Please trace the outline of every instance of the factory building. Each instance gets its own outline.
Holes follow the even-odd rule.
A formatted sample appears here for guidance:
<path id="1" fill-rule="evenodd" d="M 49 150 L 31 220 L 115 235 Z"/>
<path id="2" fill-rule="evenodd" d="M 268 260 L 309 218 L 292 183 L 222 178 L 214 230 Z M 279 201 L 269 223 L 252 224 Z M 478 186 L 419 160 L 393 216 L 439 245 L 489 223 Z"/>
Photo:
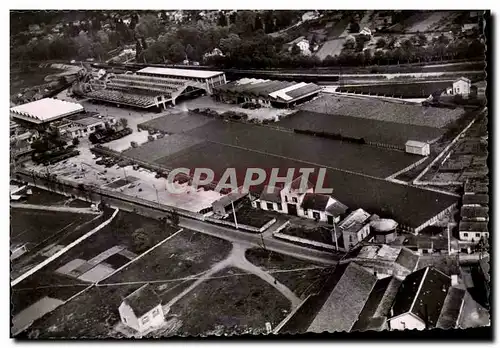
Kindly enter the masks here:
<path id="1" fill-rule="evenodd" d="M 245 78 L 214 88 L 213 95 L 215 100 L 223 102 L 236 104 L 247 103 L 259 104 L 266 107 L 289 108 L 304 102 L 310 100 L 319 94 L 322 88 L 313 83 L 293 82 L 249 78 Z"/>

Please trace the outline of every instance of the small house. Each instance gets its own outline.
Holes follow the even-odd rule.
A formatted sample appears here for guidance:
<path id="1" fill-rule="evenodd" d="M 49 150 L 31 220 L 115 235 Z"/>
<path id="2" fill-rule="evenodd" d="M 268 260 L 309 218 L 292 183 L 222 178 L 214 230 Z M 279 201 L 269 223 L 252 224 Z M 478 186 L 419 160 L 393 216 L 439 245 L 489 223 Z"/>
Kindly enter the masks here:
<path id="1" fill-rule="evenodd" d="M 145 332 L 152 328 L 160 326 L 164 323 L 164 314 L 160 298 L 147 283 L 136 290 L 126 297 L 119 306 L 119 312 L 122 323 L 135 330 L 141 333 Z"/>
<path id="2" fill-rule="evenodd" d="M 456 95 L 460 95 L 465 98 L 469 97 L 471 86 L 471 80 L 467 78 L 463 77 L 459 78 L 453 82 L 453 94 Z"/>
<path id="3" fill-rule="evenodd" d="M 419 141 L 409 140 L 405 143 L 405 146 L 406 152 L 423 156 L 428 156 L 430 153 L 430 146 L 428 143 Z"/>
<path id="4" fill-rule="evenodd" d="M 362 240 L 369 235 L 370 231 L 370 225 L 368 221 L 371 215 L 362 209 L 359 208 L 348 215 L 338 226 L 342 234 L 343 240 L 343 244 L 346 251 L 350 250 L 351 248 Z"/>
<path id="5" fill-rule="evenodd" d="M 482 221 L 476 221 L 472 222 L 468 221 L 461 221 L 459 225 L 459 237 L 461 241 L 465 241 L 473 243 L 477 243 L 482 239 L 480 238 L 488 239 L 489 237 L 488 222 Z"/>

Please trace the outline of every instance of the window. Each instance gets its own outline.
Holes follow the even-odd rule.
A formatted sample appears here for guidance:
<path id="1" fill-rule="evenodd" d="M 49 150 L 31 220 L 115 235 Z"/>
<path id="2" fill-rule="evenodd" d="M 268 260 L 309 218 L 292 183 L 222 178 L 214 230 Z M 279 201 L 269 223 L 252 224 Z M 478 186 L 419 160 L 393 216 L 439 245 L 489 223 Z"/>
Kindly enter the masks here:
<path id="1" fill-rule="evenodd" d="M 297 203 L 297 198 L 296 197 L 292 197 L 292 201 L 295 203 Z"/>
<path id="2" fill-rule="evenodd" d="M 349 235 L 349 242 L 353 242 L 353 240 L 352 235 Z"/>
<path id="3" fill-rule="evenodd" d="M 145 324 L 149 322 L 149 315 L 148 317 L 147 315 L 142 318 L 142 323 Z"/>
<path id="4" fill-rule="evenodd" d="M 266 206 L 268 210 L 273 210 L 273 204 L 269 202 L 268 203 L 267 201 Z"/>
<path id="5" fill-rule="evenodd" d="M 468 237 L 468 233 L 463 233 L 463 237 Z"/>
<path id="6" fill-rule="evenodd" d="M 288 198 L 289 197 L 285 196 L 285 202 L 288 202 Z"/>
<path id="7" fill-rule="evenodd" d="M 283 210 L 282 204 L 281 203 L 277 203 L 277 210 Z"/>
<path id="8" fill-rule="evenodd" d="M 308 215 L 308 210 L 306 209 L 304 209 L 304 214 L 307 215 Z"/>
<path id="9" fill-rule="evenodd" d="M 476 233 L 475 236 L 476 237 L 480 237 L 480 233 Z"/>
<path id="10" fill-rule="evenodd" d="M 317 212 L 313 212 L 313 217 L 315 220 L 319 220 L 320 218 L 320 214 Z"/>
<path id="11" fill-rule="evenodd" d="M 159 309 L 157 308 L 153 310 L 152 315 L 153 318 L 157 317 L 159 314 Z"/>
<path id="12" fill-rule="evenodd" d="M 126 317 L 123 317 L 124 324 L 125 323 L 127 323 L 127 321 Z"/>

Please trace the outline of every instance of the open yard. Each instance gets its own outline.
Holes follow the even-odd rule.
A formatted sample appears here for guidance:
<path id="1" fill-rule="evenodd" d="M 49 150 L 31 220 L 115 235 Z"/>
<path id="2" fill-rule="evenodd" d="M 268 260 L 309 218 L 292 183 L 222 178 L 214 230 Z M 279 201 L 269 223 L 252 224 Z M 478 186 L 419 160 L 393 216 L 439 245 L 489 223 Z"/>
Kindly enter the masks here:
<path id="1" fill-rule="evenodd" d="M 282 214 L 275 214 L 265 211 L 252 208 L 248 200 L 238 208 L 236 208 L 236 217 L 238 224 L 248 225 L 253 227 L 260 228 L 270 221 L 274 218 Z M 234 222 L 233 214 L 229 214 L 224 220 Z"/>
<path id="2" fill-rule="evenodd" d="M 146 256 L 138 260 L 127 267 L 120 272 L 105 280 L 105 284 L 111 284 L 125 282 L 135 282 L 139 283 L 150 282 L 154 282 L 159 284 L 166 284 L 174 280 L 181 278 L 193 277 L 207 270 L 213 265 L 226 257 L 231 249 L 231 244 L 223 240 L 188 230 L 184 230 L 160 246 L 155 249 Z"/>
<path id="3" fill-rule="evenodd" d="M 217 273 L 215 277 L 201 284 L 172 307 L 170 313 L 182 321 L 182 326 L 175 334 L 188 335 L 234 334 L 242 334 L 246 333 L 259 334 L 266 333 L 266 322 L 270 322 L 272 329 L 290 312 L 290 302 L 271 286 L 253 274 L 244 274 L 238 269 L 230 268 Z"/>
<path id="4" fill-rule="evenodd" d="M 337 115 L 304 111 L 300 111 L 283 119 L 275 125 L 292 129 L 307 130 L 337 134 L 347 137 L 358 138 L 363 138 L 365 141 L 399 146 L 404 147 L 407 140 L 429 141 L 440 137 L 445 131 L 438 128 L 423 126 L 418 126 L 400 123 L 384 121 L 347 116 L 341 114 Z"/>
<path id="5" fill-rule="evenodd" d="M 299 107 L 302 110 L 325 113 L 334 115 L 339 114 L 341 115 L 401 123 L 439 128 L 443 127 L 459 118 L 464 113 L 463 109 L 458 108 L 454 109 L 450 109 L 430 107 L 424 107 L 417 105 L 407 105 L 399 103 L 384 101 L 372 98 L 348 96 L 325 95 Z"/>

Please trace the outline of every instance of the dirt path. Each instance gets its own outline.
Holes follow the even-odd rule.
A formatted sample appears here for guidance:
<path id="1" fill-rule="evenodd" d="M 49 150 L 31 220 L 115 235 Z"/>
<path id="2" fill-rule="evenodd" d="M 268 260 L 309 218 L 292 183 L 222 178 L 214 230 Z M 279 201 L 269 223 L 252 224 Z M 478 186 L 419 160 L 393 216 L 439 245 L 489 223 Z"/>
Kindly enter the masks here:
<path id="1" fill-rule="evenodd" d="M 13 208 L 29 209 L 38 210 L 55 211 L 66 212 L 77 213 L 90 214 L 99 215 L 100 213 L 101 212 L 91 210 L 90 208 L 81 208 L 61 206 L 53 206 L 39 205 L 27 204 L 15 203 L 11 203 L 10 205 L 12 209 Z"/>
<path id="2" fill-rule="evenodd" d="M 163 306 L 167 312 L 173 305 L 206 280 L 211 279 L 213 275 L 226 268 L 233 266 L 255 275 L 262 279 L 271 285 L 290 301 L 291 303 L 292 310 L 300 304 L 300 299 L 287 287 L 283 284 L 279 282 L 269 273 L 254 265 L 247 260 L 245 256 L 245 252 L 249 246 L 237 243 L 233 243 L 233 248 L 229 256 L 225 259 L 217 263 L 209 270 L 204 273 L 192 284 L 182 292 Z"/>

